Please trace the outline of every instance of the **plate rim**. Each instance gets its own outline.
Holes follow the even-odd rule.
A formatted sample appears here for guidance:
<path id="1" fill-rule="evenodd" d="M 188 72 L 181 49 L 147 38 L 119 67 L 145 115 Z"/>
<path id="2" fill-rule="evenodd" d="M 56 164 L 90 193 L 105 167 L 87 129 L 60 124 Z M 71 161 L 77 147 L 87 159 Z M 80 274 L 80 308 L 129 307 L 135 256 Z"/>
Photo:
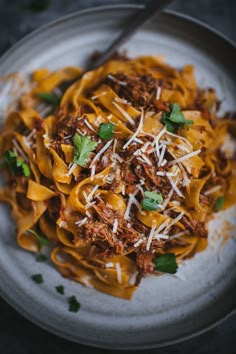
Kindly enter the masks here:
<path id="1" fill-rule="evenodd" d="M 30 312 L 26 310 L 14 300 L 9 298 L 0 285 L 0 295 L 14 310 L 35 325 L 52 334 L 67 340 L 80 344 L 98 348 L 121 350 L 154 349 L 180 343 L 183 341 L 194 338 L 216 327 L 232 315 L 236 313 L 236 308 L 234 307 L 223 315 L 219 315 L 218 319 L 213 321 L 209 324 L 198 330 L 188 334 L 182 335 L 181 337 L 163 341 L 155 344 L 134 346 L 121 346 L 117 345 L 115 346 L 105 345 L 103 346 L 95 344 L 80 338 L 76 339 L 68 334 L 66 334 L 43 321 L 40 321 L 30 316 Z M 99 11 L 124 10 L 140 10 L 144 8 L 144 5 L 132 4 L 117 4 L 115 5 L 107 5 L 95 6 L 76 11 L 60 17 L 41 26 L 37 29 L 24 36 L 0 56 L 0 67 L 8 58 L 15 51 L 36 35 L 56 26 L 61 23 L 69 21 L 74 18 Z M 232 50 L 236 50 L 236 43 L 226 35 L 222 34 L 221 32 L 210 25 L 189 15 L 181 13 L 175 10 L 170 10 L 168 9 L 160 12 L 169 15 L 175 18 L 182 19 L 198 27 L 203 29 L 231 47 Z"/>

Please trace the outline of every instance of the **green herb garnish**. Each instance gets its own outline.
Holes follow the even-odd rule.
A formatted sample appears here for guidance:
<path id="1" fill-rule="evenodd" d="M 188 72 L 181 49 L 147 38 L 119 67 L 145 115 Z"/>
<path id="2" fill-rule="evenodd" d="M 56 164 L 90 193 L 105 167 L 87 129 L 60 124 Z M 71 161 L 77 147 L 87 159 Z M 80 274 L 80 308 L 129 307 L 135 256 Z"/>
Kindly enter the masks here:
<path id="1" fill-rule="evenodd" d="M 163 203 L 163 197 L 161 193 L 160 192 L 156 192 L 146 191 L 144 193 L 144 198 L 141 204 L 143 209 L 146 210 L 151 210 L 155 211 L 158 209 L 159 205 Z"/>
<path id="2" fill-rule="evenodd" d="M 29 6 L 29 9 L 35 12 L 38 12 L 46 10 L 49 6 L 51 1 L 49 0 L 35 0 L 31 1 L 31 2 Z"/>
<path id="3" fill-rule="evenodd" d="M 90 153 L 95 150 L 96 146 L 97 146 L 97 142 L 93 141 L 89 136 L 82 136 L 77 133 L 76 133 L 73 138 L 74 150 L 74 155 L 73 162 L 83 167 L 89 162 L 90 157 Z"/>
<path id="4" fill-rule="evenodd" d="M 80 308 L 80 304 L 77 300 L 75 296 L 72 296 L 68 298 L 69 307 L 69 311 L 72 312 L 78 312 Z"/>
<path id="5" fill-rule="evenodd" d="M 222 197 L 219 197 L 216 201 L 215 205 L 215 209 L 217 212 L 221 210 L 224 204 L 225 199 L 223 195 Z"/>
<path id="6" fill-rule="evenodd" d="M 55 94 L 53 93 L 43 92 L 41 93 L 37 93 L 38 98 L 39 97 L 47 103 L 52 105 L 54 106 L 58 106 L 60 102 L 61 98 L 59 97 Z"/>
<path id="7" fill-rule="evenodd" d="M 48 245 L 49 241 L 49 240 L 45 238 L 45 237 L 34 230 L 32 229 L 27 229 L 27 233 L 28 232 L 34 235 L 38 240 L 39 247 L 39 251 L 43 248 L 41 247 Z"/>
<path id="8" fill-rule="evenodd" d="M 178 266 L 176 261 L 176 257 L 174 254 L 170 253 L 168 254 L 158 255 L 154 261 L 155 266 L 155 270 L 162 272 L 173 274 L 174 274 L 177 272 Z"/>
<path id="9" fill-rule="evenodd" d="M 103 123 L 100 124 L 100 125 L 98 134 L 100 138 L 104 140 L 108 140 L 114 136 L 113 132 L 115 127 L 116 126 L 112 123 L 107 123 L 109 124 Z"/>
<path id="10" fill-rule="evenodd" d="M 59 285 L 55 287 L 56 290 L 59 294 L 64 295 L 64 286 L 60 285 Z"/>
<path id="11" fill-rule="evenodd" d="M 40 254 L 36 255 L 36 261 L 39 262 L 45 262 L 47 260 L 47 256 L 43 254 Z"/>
<path id="12" fill-rule="evenodd" d="M 185 124 L 188 128 L 189 126 L 189 125 L 193 124 L 193 121 L 191 120 L 187 120 L 185 119 L 180 106 L 178 103 L 174 103 L 173 106 L 171 103 L 170 107 L 170 111 L 169 113 L 165 112 L 162 113 L 162 118 L 161 120 L 163 124 L 165 124 L 168 131 L 173 133 L 174 132 L 176 128 L 182 128 Z"/>
<path id="13" fill-rule="evenodd" d="M 42 274 L 34 274 L 36 275 L 32 275 L 32 279 L 35 283 L 40 284 L 44 282 L 44 280 Z"/>
<path id="14" fill-rule="evenodd" d="M 10 169 L 12 175 L 15 175 L 19 173 L 22 175 L 26 176 L 24 177 L 29 177 L 30 175 L 30 169 L 28 164 L 14 152 L 10 150 L 9 150 L 5 152 L 3 161 L 2 166 L 8 166 Z"/>

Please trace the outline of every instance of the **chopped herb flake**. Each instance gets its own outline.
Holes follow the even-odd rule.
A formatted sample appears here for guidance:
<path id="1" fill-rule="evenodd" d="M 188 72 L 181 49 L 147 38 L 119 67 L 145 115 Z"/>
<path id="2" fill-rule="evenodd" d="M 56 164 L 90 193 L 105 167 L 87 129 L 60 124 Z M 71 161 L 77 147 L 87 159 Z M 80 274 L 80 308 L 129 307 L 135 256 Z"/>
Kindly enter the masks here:
<path id="1" fill-rule="evenodd" d="M 45 262 L 47 260 L 47 256 L 43 254 L 38 254 L 36 257 L 36 261 L 39 262 Z"/>
<path id="2" fill-rule="evenodd" d="M 15 175 L 20 174 L 26 176 L 24 177 L 29 177 L 30 175 L 30 169 L 28 164 L 14 152 L 10 150 L 9 150 L 5 152 L 3 161 L 2 166 L 8 166 L 10 169 L 12 175 Z"/>
<path id="3" fill-rule="evenodd" d="M 44 282 L 44 280 L 42 274 L 34 274 L 36 275 L 32 275 L 32 279 L 35 283 L 40 284 Z"/>
<path id="4" fill-rule="evenodd" d="M 189 126 L 189 125 L 193 124 L 193 121 L 191 120 L 186 120 L 181 110 L 181 108 L 179 104 L 177 103 L 176 103 L 170 105 L 170 111 L 169 113 L 165 112 L 163 112 L 162 117 L 162 123 L 166 125 L 167 130 L 173 133 L 174 132 L 176 128 L 182 128 L 185 124 L 188 128 Z"/>
<path id="5" fill-rule="evenodd" d="M 178 266 L 176 261 L 176 257 L 175 255 L 171 253 L 166 253 L 168 254 L 165 254 L 157 256 L 155 260 L 154 259 L 155 269 L 158 271 L 167 273 L 174 274 L 177 272 Z"/>
<path id="6" fill-rule="evenodd" d="M 58 106 L 60 103 L 61 98 L 59 97 L 55 94 L 53 93 L 44 92 L 40 93 L 37 93 L 38 98 L 39 97 L 46 102 L 46 103 L 51 104 L 54 106 Z"/>
<path id="7" fill-rule="evenodd" d="M 100 125 L 98 134 L 100 138 L 104 140 L 108 140 L 114 136 L 113 132 L 115 127 L 116 126 L 112 123 L 107 123 L 109 124 L 103 123 L 100 124 Z"/>
<path id="8" fill-rule="evenodd" d="M 64 286 L 60 285 L 59 285 L 55 287 L 56 290 L 59 294 L 64 295 Z"/>
<path id="9" fill-rule="evenodd" d="M 48 245 L 49 241 L 49 240 L 45 238 L 45 237 L 34 230 L 32 229 L 28 229 L 27 231 L 35 236 L 38 240 L 39 247 L 39 251 L 43 248 L 41 247 Z"/>
<path id="10" fill-rule="evenodd" d="M 222 209 L 224 204 L 225 199 L 222 195 L 222 197 L 219 197 L 216 201 L 215 205 L 215 209 L 217 212 L 221 210 Z"/>
<path id="11" fill-rule="evenodd" d="M 69 311 L 72 312 L 78 312 L 80 308 L 80 304 L 77 300 L 75 296 L 72 296 L 68 298 L 69 307 Z"/>
<path id="12" fill-rule="evenodd" d="M 163 203 L 163 197 L 161 193 L 157 192 L 145 191 L 144 194 L 144 198 L 141 204 L 144 211 L 145 210 L 149 210 L 156 211 L 161 203 Z"/>
<path id="13" fill-rule="evenodd" d="M 89 162 L 90 157 L 90 153 L 95 150 L 96 146 L 97 146 L 97 142 L 93 141 L 89 136 L 82 136 L 77 133 L 76 133 L 73 138 L 74 150 L 74 157 L 73 161 L 77 164 L 83 167 Z"/>

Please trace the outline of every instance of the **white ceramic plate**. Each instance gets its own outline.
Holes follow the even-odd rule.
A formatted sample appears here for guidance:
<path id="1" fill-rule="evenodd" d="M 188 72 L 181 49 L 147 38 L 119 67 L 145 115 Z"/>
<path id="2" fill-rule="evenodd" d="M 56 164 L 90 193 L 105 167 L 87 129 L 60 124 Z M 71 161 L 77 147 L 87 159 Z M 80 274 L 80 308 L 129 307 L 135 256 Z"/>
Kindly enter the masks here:
<path id="1" fill-rule="evenodd" d="M 18 311 L 38 325 L 62 337 L 92 346 L 128 349 L 152 347 L 168 344 L 191 336 L 208 328 L 234 310 L 236 303 L 236 259 L 235 255 L 236 243 L 231 239 L 220 254 L 212 247 L 188 261 L 179 269 L 179 277 L 167 275 L 160 277 L 149 277 L 144 280 L 131 301 L 123 300 L 106 295 L 61 277 L 51 263 L 37 263 L 33 255 L 18 248 L 15 239 L 14 225 L 10 218 L 8 208 L 0 205 L 0 285 L 1 295 Z M 164 13 L 155 17 L 132 38 L 125 46 L 131 56 L 143 54 L 164 54 L 170 64 L 179 67 L 192 62 L 196 67 L 197 78 L 200 84 L 216 88 L 219 97 L 224 99 L 222 110 L 235 109 L 235 83 L 234 78 L 235 48 L 222 37 L 188 18 L 171 13 Z M 15 71 L 29 73 L 36 68 L 47 66 L 54 69 L 67 65 L 83 65 L 90 54 L 97 49 L 102 50 L 124 26 L 131 16 L 139 8 L 134 6 L 111 6 L 83 11 L 64 18 L 46 26 L 30 35 L 13 47 L 0 61 L 0 76 Z M 216 235 L 213 229 L 221 230 L 223 217 L 235 222 L 233 209 L 229 212 L 218 214 L 217 222 L 211 224 L 211 235 Z M 78 314 L 69 313 L 66 298 L 71 295 L 76 295 L 81 303 L 81 310 Z M 45 280 L 44 284 L 38 285 L 32 282 L 31 274 L 42 273 Z M 54 287 L 59 284 L 64 284 L 66 293 L 64 297 L 56 293 Z"/>

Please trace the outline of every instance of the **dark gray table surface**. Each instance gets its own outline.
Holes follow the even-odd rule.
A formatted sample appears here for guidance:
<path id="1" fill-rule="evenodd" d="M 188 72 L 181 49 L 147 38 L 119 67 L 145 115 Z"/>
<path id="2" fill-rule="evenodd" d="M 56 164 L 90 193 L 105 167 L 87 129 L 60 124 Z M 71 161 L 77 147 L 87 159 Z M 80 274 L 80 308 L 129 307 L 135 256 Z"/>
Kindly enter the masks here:
<path id="1" fill-rule="evenodd" d="M 86 347 L 81 345 L 69 342 L 50 334 L 39 328 L 25 319 L 2 300 L 0 300 L 0 354 L 63 354 L 86 353 L 92 354 L 109 353 L 117 353 L 117 351 L 111 351 Z M 18 40 L 28 33 L 42 25 L 63 15 L 88 7 L 109 4 L 132 3 L 137 3 L 141 4 L 145 1 L 131 0 L 53 0 L 49 1 L 49 5 L 44 11 L 32 11 L 29 6 L 32 0 L 0 0 L 0 55 Z M 182 343 L 159 349 L 153 350 L 147 350 L 141 353 L 176 354 L 180 353 L 193 354 L 213 353 L 216 354 L 231 354 L 236 353 L 236 316 L 232 316 L 213 329 L 202 335 Z M 215 28 L 236 42 L 236 0 L 177 0 L 169 7 L 171 8 L 201 20 Z"/>

